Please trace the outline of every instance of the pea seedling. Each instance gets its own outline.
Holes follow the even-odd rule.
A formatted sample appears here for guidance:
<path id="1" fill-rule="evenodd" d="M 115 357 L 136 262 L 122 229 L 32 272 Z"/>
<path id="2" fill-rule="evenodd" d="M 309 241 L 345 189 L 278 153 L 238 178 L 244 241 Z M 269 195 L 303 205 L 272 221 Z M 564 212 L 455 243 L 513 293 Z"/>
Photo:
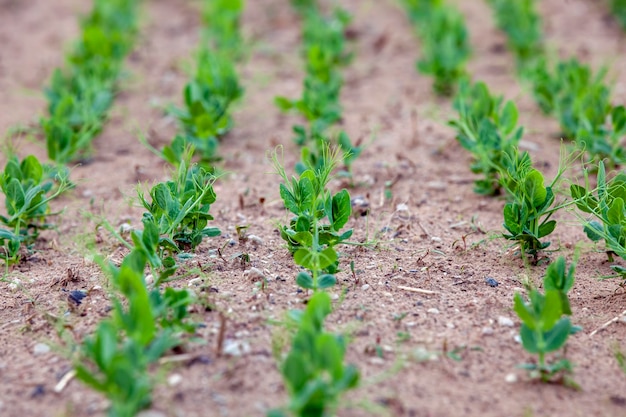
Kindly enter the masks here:
<path id="1" fill-rule="evenodd" d="M 565 260 L 561 257 L 554 263 L 549 266 L 544 281 L 545 295 L 535 289 L 531 289 L 527 303 L 518 292 L 514 299 L 514 310 L 522 321 L 520 333 L 524 349 L 528 352 L 538 356 L 538 363 L 520 365 L 521 367 L 530 371 L 531 375 L 539 377 L 543 382 L 548 382 L 561 372 L 572 373 L 572 366 L 569 360 L 563 359 L 551 364 L 546 362 L 546 354 L 559 350 L 564 346 L 570 334 L 577 332 L 580 328 L 572 326 L 570 319 L 562 315 L 571 315 L 567 293 L 573 285 L 575 267 L 573 263 L 566 272 Z"/>
<path id="2" fill-rule="evenodd" d="M 311 274 L 300 272 L 297 277 L 297 282 L 301 287 L 314 289 L 332 286 L 337 281 L 333 275 L 338 269 L 338 256 L 335 246 L 349 239 L 352 234 L 352 229 L 341 233 L 341 229 L 347 224 L 351 214 L 350 195 L 345 189 L 333 195 L 326 187 L 331 178 L 331 174 L 340 160 L 338 150 L 326 150 L 320 169 L 310 166 L 298 177 L 288 178 L 276 151 L 273 156 L 273 162 L 276 171 L 284 181 L 280 185 L 280 194 L 285 206 L 294 216 L 287 225 L 280 225 L 281 236 L 287 243 L 288 248 L 294 256 L 294 261 L 299 265 L 310 270 Z"/>
<path id="3" fill-rule="evenodd" d="M 320 417 L 333 415 L 338 405 L 340 397 L 344 392 L 357 387 L 359 380 L 359 373 L 355 366 L 344 364 L 344 360 L 347 342 L 343 337 L 324 332 L 323 326 L 325 318 L 331 311 L 331 303 L 330 296 L 323 292 L 317 292 L 309 300 L 305 311 L 295 311 L 292 315 L 298 326 L 298 330 L 292 341 L 292 348 L 282 364 L 281 371 L 284 380 L 291 397 L 287 410 L 273 410 L 268 413 L 268 417 L 285 417 L 289 415 L 296 417 Z"/>
<path id="4" fill-rule="evenodd" d="M 458 120 L 453 120 L 448 123 L 457 129 L 457 139 L 462 146 L 472 153 L 475 161 L 471 166 L 472 172 L 482 174 L 483 178 L 475 181 L 475 192 L 479 194 L 495 195 L 500 192 L 499 174 L 503 168 L 503 158 L 508 154 L 512 154 L 523 134 L 523 128 L 517 126 L 518 112 L 514 103 L 510 100 L 503 104 L 502 97 L 496 97 L 492 96 L 486 84 L 482 82 L 471 84 L 463 82 L 455 99 L 453 106 L 459 114 Z"/>
<path id="5" fill-rule="evenodd" d="M 67 173 L 63 170 L 52 171 L 50 167 L 42 166 L 35 156 L 29 155 L 20 162 L 16 156 L 10 156 L 0 178 L 0 187 L 5 196 L 6 215 L 0 215 L 0 222 L 10 230 L 0 229 L 0 238 L 4 251 L 0 253 L 0 258 L 10 263 L 19 260 L 19 249 L 22 243 L 30 246 L 37 239 L 40 230 L 52 228 L 51 224 L 47 223 L 47 218 L 56 214 L 50 212 L 49 202 L 73 186 L 67 178 Z"/>

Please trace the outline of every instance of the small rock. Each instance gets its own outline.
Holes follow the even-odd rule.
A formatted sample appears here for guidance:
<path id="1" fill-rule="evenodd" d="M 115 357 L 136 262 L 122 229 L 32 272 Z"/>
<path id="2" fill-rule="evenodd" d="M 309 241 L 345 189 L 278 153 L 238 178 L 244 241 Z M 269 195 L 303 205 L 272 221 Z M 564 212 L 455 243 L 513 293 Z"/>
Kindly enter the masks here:
<path id="1" fill-rule="evenodd" d="M 154 278 L 152 274 L 147 274 L 145 278 L 145 283 L 149 285 L 153 283 L 154 282 Z"/>
<path id="2" fill-rule="evenodd" d="M 81 304 L 83 299 L 87 296 L 87 292 L 82 290 L 74 290 L 69 292 L 68 297 L 69 301 L 77 305 Z"/>
<path id="3" fill-rule="evenodd" d="M 427 188 L 433 190 L 442 191 L 446 190 L 447 186 L 448 185 L 444 182 L 438 181 L 430 181 L 432 182 L 428 182 L 426 185 Z"/>
<path id="4" fill-rule="evenodd" d="M 122 234 L 129 233 L 133 230 L 133 227 L 128 223 L 122 223 L 119 227 L 119 229 Z"/>
<path id="5" fill-rule="evenodd" d="M 404 203 L 401 203 L 396 206 L 396 211 L 407 211 L 409 210 L 408 205 Z"/>
<path id="6" fill-rule="evenodd" d="M 519 334 L 515 334 L 513 337 L 514 341 L 518 343 L 522 343 L 521 336 Z"/>
<path id="7" fill-rule="evenodd" d="M 38 356 L 41 355 L 48 353 L 51 349 L 50 348 L 47 344 L 41 343 L 36 343 L 33 350 L 34 355 Z"/>
<path id="8" fill-rule="evenodd" d="M 254 281 L 263 280 L 265 277 L 264 272 L 259 269 L 255 267 L 253 267 L 248 270 L 244 272 L 244 276 L 248 276 L 250 279 Z"/>
<path id="9" fill-rule="evenodd" d="M 431 241 L 434 242 L 439 243 L 443 240 L 439 237 L 433 236 L 432 238 L 431 236 Z"/>
<path id="10" fill-rule="evenodd" d="M 169 376 L 168 375 L 167 382 L 169 386 L 174 386 L 179 384 L 182 380 L 183 379 L 181 375 L 176 373 Z"/>
<path id="11" fill-rule="evenodd" d="M 499 316 L 497 320 L 497 321 L 500 326 L 507 327 L 514 327 L 514 323 L 513 320 L 507 317 L 503 316 Z"/>
<path id="12" fill-rule="evenodd" d="M 190 280 L 189 279 L 188 286 L 196 286 L 201 284 L 203 279 L 203 278 L 197 277 L 198 278 L 194 278 Z"/>
<path id="13" fill-rule="evenodd" d="M 455 327 L 454 323 L 450 322 L 448 322 L 447 324 L 446 322 L 446 327 L 450 329 L 454 329 Z"/>
<path id="14" fill-rule="evenodd" d="M 385 363 L 384 359 L 379 357 L 373 357 L 369 360 L 371 364 L 376 365 L 384 365 Z"/>
<path id="15" fill-rule="evenodd" d="M 483 336 L 484 335 L 486 336 L 488 335 L 492 335 L 494 332 L 493 328 L 486 326 L 488 327 L 484 327 L 481 332 Z"/>
<path id="16" fill-rule="evenodd" d="M 340 298 L 339 294 L 334 293 L 334 294 L 331 295 L 331 299 L 334 300 L 338 300 Z"/>
<path id="17" fill-rule="evenodd" d="M 351 204 L 353 212 L 361 216 L 366 216 L 369 210 L 369 203 L 365 197 L 361 196 L 357 196 L 351 199 Z"/>
<path id="18" fill-rule="evenodd" d="M 251 234 L 252 235 L 248 235 L 247 238 L 252 244 L 256 246 L 260 246 L 264 244 L 264 240 L 258 236 Z"/>
<path id="19" fill-rule="evenodd" d="M 368 290 L 370 287 L 370 285 L 369 284 L 365 284 L 360 288 L 364 291 Z"/>
<path id="20" fill-rule="evenodd" d="M 517 375 L 513 373 L 509 373 L 511 374 L 507 374 L 505 378 L 505 382 L 510 383 L 516 383 L 518 379 Z"/>
<path id="21" fill-rule="evenodd" d="M 440 314 L 440 311 L 436 308 L 429 308 L 427 311 L 427 313 L 434 314 Z"/>
<path id="22" fill-rule="evenodd" d="M 493 287 L 497 287 L 499 284 L 499 282 L 493 278 L 491 277 L 486 277 L 485 279 L 485 283 L 490 286 Z"/>
<path id="23" fill-rule="evenodd" d="M 229 339 L 224 341 L 223 352 L 225 355 L 236 356 L 241 356 L 250 352 L 251 348 L 248 342 Z"/>

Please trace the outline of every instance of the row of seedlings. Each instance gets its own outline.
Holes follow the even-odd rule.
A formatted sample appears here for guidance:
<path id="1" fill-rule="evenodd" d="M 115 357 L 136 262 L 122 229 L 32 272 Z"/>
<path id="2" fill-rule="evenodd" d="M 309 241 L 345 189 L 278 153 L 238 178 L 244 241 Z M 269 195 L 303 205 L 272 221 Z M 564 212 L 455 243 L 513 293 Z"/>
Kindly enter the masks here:
<path id="1" fill-rule="evenodd" d="M 185 260 L 190 258 L 205 238 L 220 235 L 219 229 L 208 225 L 213 218 L 209 210 L 217 198 L 213 188 L 216 177 L 208 163 L 215 160 L 217 138 L 228 130 L 232 123 L 229 112 L 230 103 L 242 93 L 232 62 L 240 50 L 239 17 L 244 4 L 239 0 L 206 1 L 202 16 L 207 28 L 203 36 L 204 45 L 199 48 L 195 75 L 185 88 L 185 108 L 176 112 L 183 132 L 159 154 L 175 167 L 172 179 L 152 186 L 147 197 L 139 190 L 138 198 L 145 210 L 142 220 L 143 230 L 131 231 L 130 242 L 117 235 L 130 251 L 119 266 L 100 261 L 111 282 L 112 315 L 99 323 L 95 333 L 84 340 L 74 359 L 76 375 L 84 383 L 105 395 L 110 402 L 109 415 L 116 417 L 131 417 L 150 405 L 152 391 L 158 379 L 158 360 L 169 351 L 181 345 L 193 335 L 198 325 L 190 320 L 189 307 L 199 301 L 193 292 L 164 285 L 177 277 Z M 191 163 L 196 151 L 200 156 L 200 164 Z"/>
<path id="2" fill-rule="evenodd" d="M 213 169 L 214 163 L 219 160 L 218 150 L 219 140 L 233 128 L 232 112 L 234 103 L 243 96 L 243 90 L 234 64 L 243 56 L 243 42 L 240 31 L 240 20 L 244 5 L 243 0 L 205 0 L 203 4 L 202 16 L 203 24 L 201 43 L 196 53 L 193 74 L 183 89 L 183 106 L 180 108 L 172 106 L 169 111 L 179 124 L 180 132 L 162 151 L 155 152 L 173 165 L 178 165 L 183 157 L 186 145 L 191 145 L 203 166 Z"/>
<path id="3" fill-rule="evenodd" d="M 622 203 L 626 198 L 622 191 L 626 183 L 622 174 L 607 175 L 605 163 L 612 167 L 626 163 L 623 145 L 626 134 L 626 110 L 624 106 L 611 104 L 611 90 L 605 82 L 606 68 L 594 75 L 589 66 L 580 63 L 575 59 L 559 62 L 550 70 L 543 52 L 540 22 L 532 0 L 514 3 L 518 9 L 516 13 L 510 13 L 509 4 L 498 0 L 492 0 L 497 23 L 507 34 L 512 46 L 525 37 L 534 40 L 535 45 L 527 49 L 535 52 L 535 57 L 525 77 L 530 81 L 535 99 L 544 113 L 557 115 L 565 138 L 575 139 L 580 149 L 588 154 L 591 164 L 585 171 L 585 185 L 574 184 L 570 186 L 570 194 L 579 211 L 578 216 L 583 223 L 586 235 L 594 242 L 605 241 L 607 254 L 612 263 L 614 253 L 626 260 L 624 225 L 626 214 Z M 626 269 L 614 263 L 611 267 L 618 277 L 626 278 Z M 597 187 L 590 186 L 589 171 L 597 172 Z M 620 1 L 614 1 L 611 6 L 619 17 Z M 516 56 L 520 55 L 513 46 Z"/>
<path id="4" fill-rule="evenodd" d="M 90 157 L 92 139 L 101 132 L 114 98 L 125 58 L 132 49 L 136 38 L 138 25 L 138 0 L 95 0 L 91 12 L 81 20 L 81 36 L 67 58 L 65 69 L 55 69 L 50 84 L 45 91 L 48 102 L 48 116 L 42 118 L 41 125 L 45 134 L 48 156 L 53 161 L 62 164 Z"/>
<path id="5" fill-rule="evenodd" d="M 436 94 L 443 96 L 451 96 L 455 91 L 460 80 L 466 77 L 466 64 L 471 54 L 468 32 L 463 15 L 454 7 L 439 0 L 403 0 L 402 2 L 412 22 L 421 41 L 422 51 L 422 56 L 417 63 L 417 68 L 420 73 L 434 77 L 433 88 Z"/>
<path id="6" fill-rule="evenodd" d="M 339 257 L 336 246 L 345 242 L 352 236 L 352 229 L 343 231 L 351 215 L 350 195 L 345 189 L 333 195 L 327 188 L 333 172 L 343 160 L 339 149 L 331 150 L 326 146 L 316 166 L 306 160 L 306 169 L 297 176 L 288 177 L 278 153 L 274 154 L 273 160 L 276 171 L 283 181 L 280 185 L 280 194 L 285 206 L 293 216 L 287 225 L 280 225 L 280 233 L 293 257 L 295 263 L 301 268 L 296 277 L 296 284 L 305 290 L 314 291 L 308 300 L 306 309 L 290 311 L 287 326 L 295 329 L 289 352 L 278 352 L 279 367 L 290 398 L 288 405 L 280 409 L 270 410 L 268 417 L 334 416 L 342 395 L 347 391 L 356 387 L 359 381 L 359 373 L 356 367 L 344 363 L 347 346 L 346 337 L 328 332 L 324 329 L 324 320 L 332 311 L 331 297 L 323 290 L 335 286 L 339 263 Z"/>
<path id="7" fill-rule="evenodd" d="M 178 289 L 164 284 L 174 280 L 183 260 L 191 257 L 204 238 L 220 235 L 219 229 L 208 226 L 211 219 L 210 208 L 217 198 L 212 187 L 216 177 L 202 167 L 191 162 L 192 150 L 188 148 L 172 179 L 155 185 L 147 197 L 139 191 L 139 199 L 146 210 L 142 217 L 143 230 L 132 230 L 129 241 L 121 240 L 130 251 L 119 266 L 101 260 L 100 264 L 111 282 L 112 314 L 100 322 L 94 334 L 85 338 L 74 357 L 74 365 L 77 377 L 87 385 L 106 396 L 110 402 L 109 415 L 113 417 L 132 417 L 151 404 L 151 393 L 159 375 L 157 361 L 170 350 L 184 343 L 196 331 L 197 325 L 189 320 L 189 307 L 198 301 L 194 293 L 186 289 Z"/>
<path id="8" fill-rule="evenodd" d="M 307 121 L 307 125 L 294 125 L 295 142 L 302 147 L 301 161 L 296 165 L 296 170 L 300 173 L 307 169 L 309 162 L 314 166 L 321 166 L 325 148 L 332 142 L 339 146 L 345 154 L 344 163 L 348 175 L 351 171 L 351 163 L 358 157 L 362 150 L 361 146 L 352 143 L 346 132 L 342 130 L 334 131 L 330 129 L 342 121 L 342 107 L 340 103 L 340 93 L 344 81 L 341 69 L 350 62 L 352 55 L 346 52 L 346 28 L 350 21 L 350 15 L 343 9 L 335 9 L 329 17 L 324 14 L 315 1 L 293 1 L 294 8 L 299 11 L 303 21 L 302 40 L 306 74 L 304 79 L 302 97 L 294 100 L 284 97 L 275 97 L 275 103 L 283 111 L 296 111 Z"/>
<path id="9" fill-rule="evenodd" d="M 490 0 L 497 25 L 506 33 L 509 46 L 516 58 L 518 70 L 523 79 L 530 83 L 534 98 L 544 114 L 555 116 L 559 121 L 563 137 L 575 141 L 577 146 L 587 154 L 590 162 L 597 162 L 606 158 L 613 165 L 623 165 L 626 159 L 622 144 L 626 134 L 626 109 L 621 105 L 616 106 L 611 103 L 611 90 L 605 81 L 607 70 L 603 68 L 595 74 L 589 66 L 581 63 L 575 58 L 551 63 L 545 53 L 540 18 L 536 11 L 534 0 L 526 0 L 518 2 L 508 2 L 500 0 Z"/>

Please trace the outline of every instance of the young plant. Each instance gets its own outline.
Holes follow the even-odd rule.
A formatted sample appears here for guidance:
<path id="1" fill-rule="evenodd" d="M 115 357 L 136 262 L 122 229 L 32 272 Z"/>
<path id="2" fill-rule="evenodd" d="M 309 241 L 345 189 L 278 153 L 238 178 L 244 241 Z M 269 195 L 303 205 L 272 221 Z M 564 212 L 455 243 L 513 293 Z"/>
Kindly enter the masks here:
<path id="1" fill-rule="evenodd" d="M 538 253 L 549 246 L 551 242 L 544 242 L 540 240 L 553 232 L 556 226 L 556 220 L 550 220 L 552 215 L 564 205 L 554 206 L 555 196 L 553 189 L 563 172 L 562 168 L 549 186 L 545 186 L 543 174 L 532 167 L 531 159 L 526 152 L 519 156 L 517 152 L 513 155 L 507 155 L 506 162 L 506 169 L 501 172 L 503 185 L 513 200 L 505 204 L 503 212 L 504 218 L 504 227 L 507 232 L 502 235 L 505 239 L 515 241 L 519 245 L 522 257 L 532 254 L 535 264 L 538 259 Z"/>
<path id="2" fill-rule="evenodd" d="M 594 162 L 607 158 L 614 164 L 623 164 L 626 160 L 626 154 L 621 144 L 626 134 L 626 111 L 623 106 L 612 106 L 610 99 L 611 91 L 604 81 L 607 70 L 603 69 L 594 75 L 589 66 L 581 64 L 575 59 L 559 62 L 552 73 L 545 62 L 535 67 L 531 76 L 535 100 L 546 114 L 554 113 L 559 120 L 562 132 L 566 138 L 575 140 L 580 149 L 586 151 Z"/>
<path id="3" fill-rule="evenodd" d="M 433 88 L 438 95 L 448 96 L 452 95 L 459 81 L 466 77 L 465 65 L 471 54 L 471 49 L 469 43 L 469 38 L 463 15 L 453 8 L 440 1 L 414 0 L 405 0 L 404 3 L 412 20 L 417 27 L 418 34 L 422 42 L 423 54 L 417 65 L 418 70 L 424 74 L 435 77 Z"/>
<path id="4" fill-rule="evenodd" d="M 461 145 L 473 155 L 474 161 L 471 167 L 471 171 L 478 174 L 482 174 L 483 178 L 475 181 L 475 193 L 489 195 L 498 195 L 501 188 L 498 174 L 504 169 L 504 156 L 513 154 L 516 147 L 523 134 L 523 128 L 517 126 L 518 112 L 514 103 L 510 100 L 503 104 L 502 97 L 493 97 L 484 82 L 473 84 L 463 82 L 455 99 L 453 106 L 459 115 L 458 120 L 453 120 L 448 123 L 457 129 L 457 139 Z"/>
<path id="5" fill-rule="evenodd" d="M 588 172 L 585 170 L 586 186 L 574 184 L 570 186 L 571 196 L 578 209 L 584 213 L 591 214 L 596 220 L 584 219 L 584 230 L 586 234 L 592 241 L 596 242 L 601 240 L 605 241 L 607 253 L 611 263 L 613 259 L 613 253 L 626 260 L 626 173 L 620 172 L 609 180 L 607 176 L 604 163 L 598 163 L 597 186 L 595 190 L 590 187 L 588 177 Z M 626 279 L 626 269 L 618 265 L 612 265 L 611 267 L 621 278 Z"/>
<path id="6" fill-rule="evenodd" d="M 333 195 L 326 187 L 331 178 L 331 174 L 341 159 L 337 150 L 330 151 L 327 147 L 319 169 L 310 165 L 297 177 L 288 177 L 275 151 L 273 158 L 274 167 L 284 182 L 280 184 L 280 194 L 286 208 L 294 215 L 288 225 L 280 225 L 280 236 L 286 241 L 289 251 L 293 254 L 295 263 L 307 269 L 310 273 L 302 271 L 297 275 L 297 284 L 304 288 L 316 289 L 329 287 L 335 284 L 336 279 L 333 275 L 338 269 L 338 256 L 335 246 L 346 241 L 352 234 L 352 229 L 341 232 L 351 216 L 350 194 L 345 189 Z"/>
<path id="7" fill-rule="evenodd" d="M 0 230 L 0 242 L 2 242 L 3 250 L 0 254 L 0 258 L 8 262 L 16 262 L 19 258 L 19 249 L 21 244 L 30 245 L 37 239 L 40 230 L 49 229 L 54 226 L 47 222 L 49 217 L 57 214 L 50 211 L 49 202 L 57 197 L 72 186 L 67 177 L 67 172 L 60 170 L 54 171 L 50 167 L 42 166 L 35 156 L 29 155 L 20 162 L 16 156 L 10 156 L 0 178 L 0 187 L 5 197 L 6 215 L 0 215 L 0 222 L 10 230 Z"/>
<path id="8" fill-rule="evenodd" d="M 335 411 L 339 404 L 339 399 L 343 393 L 356 387 L 359 381 L 359 373 L 355 366 L 344 364 L 344 360 L 347 343 L 344 338 L 324 331 L 323 326 L 325 318 L 331 311 L 331 303 L 330 296 L 323 292 L 317 292 L 308 301 L 306 310 L 294 312 L 293 317 L 297 323 L 298 329 L 293 339 L 291 349 L 281 366 L 281 372 L 291 400 L 286 410 L 273 410 L 268 413 L 268 417 L 322 417 L 335 415 Z"/>
<path id="9" fill-rule="evenodd" d="M 569 335 L 579 331 L 579 328 L 572 326 L 570 319 L 562 315 L 571 315 L 567 292 L 573 287 L 575 264 L 571 265 L 567 272 L 564 258 L 561 257 L 554 263 L 549 266 L 544 281 L 545 294 L 541 294 L 537 289 L 531 289 L 528 301 L 524 301 L 523 297 L 517 292 L 514 299 L 514 310 L 522 321 L 520 333 L 524 350 L 539 357 L 537 363 L 525 364 L 520 366 L 530 371 L 532 376 L 538 377 L 542 382 L 549 382 L 556 376 L 563 372 L 572 373 L 572 366 L 569 360 L 562 359 L 551 364 L 546 361 L 546 355 L 564 347 Z"/>
<path id="10" fill-rule="evenodd" d="M 244 6 L 244 0 L 206 0 L 203 4 L 202 17 L 205 36 L 215 50 L 235 58 L 240 54 L 241 46 L 243 41 L 240 30 L 240 21 Z"/>
<path id="11" fill-rule="evenodd" d="M 214 219 L 209 212 L 211 204 L 215 202 L 216 196 L 212 186 L 217 177 L 196 165 L 190 165 L 190 159 L 188 155 L 180 164 L 173 180 L 159 183 L 150 190 L 151 203 L 147 200 L 142 192 L 138 193 L 141 203 L 148 212 L 144 214 L 144 220 L 157 226 L 160 245 L 167 250 L 182 251 L 190 250 L 194 251 L 204 238 L 220 235 L 219 229 L 212 227 L 207 227 L 209 221 Z"/>
<path id="12" fill-rule="evenodd" d="M 197 56 L 196 65 L 196 71 L 193 77 L 184 88 L 184 108 L 171 108 L 170 112 L 178 121 L 184 133 L 182 136 L 186 144 L 193 145 L 200 155 L 203 162 L 212 163 L 218 159 L 217 155 L 218 139 L 232 129 L 231 105 L 243 95 L 243 89 L 239 83 L 238 77 L 233 62 L 224 55 L 202 48 Z M 169 148 L 173 148 L 177 145 L 173 142 Z"/>
<path id="13" fill-rule="evenodd" d="M 72 160 L 89 156 L 91 141 L 101 130 L 113 100 L 117 80 L 125 57 L 131 50 L 137 31 L 137 1 L 117 0 L 94 0 L 93 10 L 81 22 L 81 37 L 67 60 L 67 68 L 63 70 L 58 69 L 54 71 L 50 86 L 46 89 L 49 116 L 40 121 L 45 134 L 49 158 L 59 163 L 66 163 Z"/>
<path id="14" fill-rule="evenodd" d="M 112 265 L 106 267 L 114 288 L 122 298 L 113 293 L 113 303 L 112 316 L 100 322 L 94 335 L 85 339 L 74 363 L 77 378 L 92 388 L 104 394 L 111 402 L 108 414 L 111 417 L 132 417 L 150 404 L 155 379 L 150 372 L 150 367 L 168 350 L 181 344 L 181 335 L 186 332 L 192 332 L 196 327 L 183 321 L 188 317 L 188 307 L 194 300 L 187 291 L 168 288 L 162 294 L 158 288 L 150 290 L 146 287 L 144 273 L 147 260 L 141 250 L 132 250 L 130 254 L 125 258 L 119 268 Z"/>
<path id="15" fill-rule="evenodd" d="M 515 57 L 518 70 L 522 76 L 526 76 L 526 71 L 533 68 L 537 63 L 537 59 L 543 55 L 543 32 L 541 26 L 541 20 L 535 8 L 535 0 L 489 0 L 488 2 L 492 7 L 497 25 L 500 29 L 506 33 L 508 46 L 513 53 Z"/>

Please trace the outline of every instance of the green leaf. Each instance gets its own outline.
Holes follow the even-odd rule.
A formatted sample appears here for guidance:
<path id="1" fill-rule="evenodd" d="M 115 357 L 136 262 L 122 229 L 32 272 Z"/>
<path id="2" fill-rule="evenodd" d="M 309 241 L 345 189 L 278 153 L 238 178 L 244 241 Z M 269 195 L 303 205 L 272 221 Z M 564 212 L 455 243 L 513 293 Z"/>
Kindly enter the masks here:
<path id="1" fill-rule="evenodd" d="M 513 101 L 508 101 L 505 105 L 500 116 L 500 120 L 499 120 L 502 131 L 505 135 L 512 133 L 515 129 L 517 124 L 518 118 L 518 111 Z"/>
<path id="2" fill-rule="evenodd" d="M 558 291 L 551 290 L 547 290 L 545 294 L 545 302 L 542 311 L 540 312 L 541 316 L 541 328 L 544 332 L 552 328 L 557 321 L 561 316 L 563 312 L 560 295 Z"/>
<path id="3" fill-rule="evenodd" d="M 585 224 L 583 229 L 589 239 L 595 242 L 599 241 L 603 238 L 604 234 L 604 230 L 602 224 L 596 221 L 590 221 L 589 223 Z"/>
<path id="4" fill-rule="evenodd" d="M 607 212 L 607 219 L 610 223 L 615 224 L 620 224 L 624 223 L 625 218 L 624 213 L 624 202 L 621 198 L 617 198 L 613 200 L 613 201 Z"/>
<path id="5" fill-rule="evenodd" d="M 514 297 L 514 310 L 518 316 L 522 321 L 529 329 L 534 330 L 536 326 L 535 319 L 533 312 L 525 302 L 520 294 L 516 293 Z"/>
<path id="6" fill-rule="evenodd" d="M 542 224 L 539 228 L 537 237 L 540 238 L 544 237 L 552 233 L 554 230 L 556 226 L 556 220 L 552 220 Z"/>
<path id="7" fill-rule="evenodd" d="M 331 225 L 335 231 L 338 231 L 345 226 L 348 221 L 351 214 L 351 205 L 350 196 L 347 190 L 344 189 L 332 197 L 332 212 L 330 216 L 332 218 Z"/>
<path id="8" fill-rule="evenodd" d="M 315 289 L 314 283 L 312 277 L 308 274 L 305 272 L 299 272 L 296 277 L 296 284 L 301 287 L 305 289 Z"/>
<path id="9" fill-rule="evenodd" d="M 587 193 L 586 189 L 580 185 L 572 184 L 570 187 L 570 192 L 572 199 L 574 199 L 576 206 L 582 211 L 587 213 L 591 213 L 597 210 L 597 200 L 589 193 Z"/>
<path id="10" fill-rule="evenodd" d="M 337 281 L 336 280 L 335 276 L 330 274 L 325 274 L 319 277 L 318 278 L 318 288 L 323 289 L 331 287 L 335 285 Z"/>
<path id="11" fill-rule="evenodd" d="M 520 335 L 524 349 L 530 353 L 533 354 L 539 353 L 541 347 L 538 345 L 538 341 L 536 332 L 524 323 L 521 327 L 520 331 Z"/>
<path id="12" fill-rule="evenodd" d="M 545 347 L 544 352 L 551 352 L 560 349 L 565 343 L 570 333 L 572 326 L 569 318 L 566 317 L 561 319 L 548 331 L 544 333 L 544 337 Z"/>
<path id="13" fill-rule="evenodd" d="M 533 207 L 539 207 L 546 201 L 547 193 L 546 187 L 544 185 L 544 178 L 540 171 L 533 169 L 526 175 L 524 182 L 524 190 L 529 199 L 529 201 Z"/>

